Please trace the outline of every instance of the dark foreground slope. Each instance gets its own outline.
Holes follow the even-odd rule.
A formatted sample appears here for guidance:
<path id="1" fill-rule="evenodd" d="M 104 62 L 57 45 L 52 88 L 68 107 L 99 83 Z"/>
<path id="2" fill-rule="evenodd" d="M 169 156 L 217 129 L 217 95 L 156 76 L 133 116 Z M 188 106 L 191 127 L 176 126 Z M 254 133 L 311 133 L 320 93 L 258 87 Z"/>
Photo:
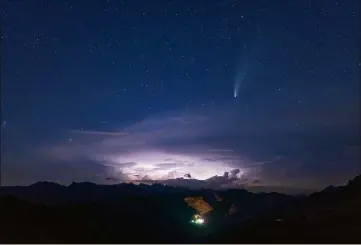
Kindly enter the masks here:
<path id="1" fill-rule="evenodd" d="M 1 235 L 0 242 L 55 243 L 176 243 L 200 242 L 208 235 L 221 228 L 227 221 L 226 215 L 231 205 L 235 205 L 239 208 L 248 211 L 233 214 L 232 219 L 235 223 L 239 223 L 247 219 L 261 215 L 280 205 L 284 205 L 294 199 L 290 196 L 274 193 L 254 194 L 244 190 L 233 190 L 218 192 L 223 198 L 222 202 L 217 201 L 213 190 L 194 191 L 157 185 L 152 186 L 123 184 L 112 186 L 103 186 L 90 183 L 75 183 L 67 187 L 47 182 L 43 182 L 27 187 L 12 187 L 2 188 L 0 192 L 0 210 L 6 210 L 2 215 L 0 222 Z M 186 204 L 184 198 L 188 196 L 201 196 L 215 208 L 207 218 L 210 222 L 207 226 L 197 227 L 190 223 L 191 218 L 195 211 Z"/>
<path id="2" fill-rule="evenodd" d="M 338 187 L 330 187 L 320 192 L 312 194 L 304 199 L 296 200 L 285 208 L 280 209 L 246 223 L 235 228 L 234 227 L 228 230 L 223 230 L 215 234 L 210 235 L 206 241 L 210 243 L 361 243 L 361 176 L 359 175 L 351 181 L 346 186 Z"/>
<path id="3" fill-rule="evenodd" d="M 1 224 L 1 233 L 0 242 L 5 243 L 112 243 L 116 242 L 123 243 L 171 242 L 172 241 L 188 242 L 187 235 L 184 228 L 179 225 L 175 218 L 168 215 L 157 206 L 152 205 L 150 200 L 145 199 L 131 200 L 124 202 L 108 204 L 94 203 L 74 205 L 70 204 L 62 206 L 43 206 L 22 201 L 12 198 L 4 198 L 1 202 L 1 210 L 6 210 L 5 216 L 2 213 Z M 183 215 L 190 217 L 190 214 L 184 213 Z"/>
<path id="4" fill-rule="evenodd" d="M 217 201 L 212 190 L 193 191 L 157 186 L 152 187 L 127 185 L 115 186 L 99 186 L 89 183 L 76 184 L 66 187 L 48 183 L 41 183 L 28 187 L 2 188 L 0 192 L 0 204 L 1 216 L 0 223 L 0 243 L 194 243 L 218 243 L 291 242 L 359 242 L 360 226 L 360 176 L 344 187 L 328 188 L 321 192 L 305 197 L 299 198 L 273 193 L 254 194 L 243 190 L 232 190 L 217 193 L 222 197 L 222 201 Z M 211 222 L 202 228 L 188 223 L 195 212 L 184 201 L 184 196 L 199 196 L 203 196 L 215 209 L 206 218 Z M 228 215 L 232 204 L 239 212 Z"/>

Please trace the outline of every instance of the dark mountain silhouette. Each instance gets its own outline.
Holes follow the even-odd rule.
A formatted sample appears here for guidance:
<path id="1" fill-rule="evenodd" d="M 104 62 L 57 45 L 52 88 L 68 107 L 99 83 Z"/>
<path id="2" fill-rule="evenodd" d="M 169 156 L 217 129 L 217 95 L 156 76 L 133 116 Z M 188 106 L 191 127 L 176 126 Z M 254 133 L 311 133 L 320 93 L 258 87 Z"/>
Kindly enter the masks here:
<path id="1" fill-rule="evenodd" d="M 73 183 L 67 186 L 46 182 L 39 182 L 27 187 L 1 187 L 0 192 L 0 209 L 2 213 L 0 221 L 1 234 L 0 243 L 170 243 L 218 243 L 303 242 L 359 242 L 360 226 L 360 175 L 344 186 L 340 187 L 330 187 L 320 192 L 305 196 L 291 196 L 275 193 L 252 193 L 245 190 L 229 190 L 225 191 L 203 190 L 189 190 L 185 188 L 175 188 L 159 184 L 151 185 L 140 184 L 98 185 L 91 183 Z M 183 199 L 188 196 L 202 196 L 214 209 L 206 216 L 207 224 L 201 227 L 196 227 L 189 222 L 195 211 L 187 205 Z"/>
<path id="2" fill-rule="evenodd" d="M 361 175 L 358 175 L 345 186 L 335 187 L 331 186 L 326 188 L 320 192 L 314 193 L 304 198 L 295 199 L 287 205 L 274 210 L 266 215 L 258 217 L 243 225 L 229 229 L 224 229 L 210 236 L 207 241 L 214 243 L 297 243 L 361 243 Z"/>
<path id="3" fill-rule="evenodd" d="M 0 196 L 13 196 L 36 203 L 46 204 L 51 205 L 55 204 L 78 203 L 99 202 L 103 202 L 107 203 L 121 200 L 130 196 L 146 197 L 147 196 L 159 196 L 179 194 L 188 195 L 199 195 L 206 196 L 211 202 L 215 199 L 214 195 L 215 191 L 210 189 L 195 190 L 179 187 L 173 187 L 160 184 L 155 184 L 151 185 L 141 184 L 137 185 L 124 183 L 115 185 L 99 185 L 88 182 L 77 183 L 73 182 L 70 186 L 65 186 L 49 182 L 38 182 L 32 185 L 27 186 L 1 187 Z M 227 200 L 244 205 L 243 201 L 252 202 L 255 200 L 259 201 L 264 199 L 267 202 L 271 203 L 271 200 L 278 200 L 289 199 L 293 197 L 284 194 L 274 193 L 260 193 L 256 194 L 242 189 L 233 189 L 235 190 L 219 191 L 217 192 L 223 195 L 227 196 Z"/>

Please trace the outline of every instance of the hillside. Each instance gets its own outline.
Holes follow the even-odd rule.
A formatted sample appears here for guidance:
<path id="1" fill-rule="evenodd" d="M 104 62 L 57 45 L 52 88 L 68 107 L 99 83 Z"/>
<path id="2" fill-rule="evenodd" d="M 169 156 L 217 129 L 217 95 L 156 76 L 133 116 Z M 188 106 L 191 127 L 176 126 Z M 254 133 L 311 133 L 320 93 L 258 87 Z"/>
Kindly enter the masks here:
<path id="1" fill-rule="evenodd" d="M 103 186 L 90 183 L 74 183 L 69 186 L 62 186 L 54 183 L 42 182 L 26 187 L 6 187 L 0 189 L 0 209 L 4 210 L 0 224 L 2 232 L 0 242 L 5 243 L 121 243 L 200 243 L 285 242 L 327 242 L 331 241 L 346 242 L 359 241 L 360 221 L 360 175 L 343 187 L 331 187 L 308 196 L 296 197 L 275 193 L 262 193 L 256 194 L 243 190 L 229 190 L 216 193 L 212 190 L 201 190 L 197 191 L 156 185 L 151 186 L 124 184 L 112 186 Z M 214 208 L 207 217 L 207 224 L 202 227 L 197 227 L 189 223 L 191 216 L 196 212 L 183 201 L 186 196 L 201 196 Z"/>
<path id="2" fill-rule="evenodd" d="M 222 243 L 295 243 L 361 243 L 361 176 L 359 175 L 349 182 L 346 186 L 336 187 L 330 187 L 320 192 L 312 194 L 305 198 L 294 201 L 285 208 L 280 208 L 264 216 L 255 219 L 243 225 L 227 230 L 223 230 L 216 234 L 212 234 L 206 241 L 213 243 L 223 242 Z"/>

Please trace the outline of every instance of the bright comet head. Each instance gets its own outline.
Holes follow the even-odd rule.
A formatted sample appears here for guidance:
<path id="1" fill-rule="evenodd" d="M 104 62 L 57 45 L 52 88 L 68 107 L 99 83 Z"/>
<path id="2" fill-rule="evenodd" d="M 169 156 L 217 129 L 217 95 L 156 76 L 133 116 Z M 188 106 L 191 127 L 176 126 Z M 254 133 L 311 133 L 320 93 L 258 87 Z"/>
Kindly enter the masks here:
<path id="1" fill-rule="evenodd" d="M 236 83 L 234 87 L 234 98 L 237 98 L 238 94 L 238 84 Z"/>

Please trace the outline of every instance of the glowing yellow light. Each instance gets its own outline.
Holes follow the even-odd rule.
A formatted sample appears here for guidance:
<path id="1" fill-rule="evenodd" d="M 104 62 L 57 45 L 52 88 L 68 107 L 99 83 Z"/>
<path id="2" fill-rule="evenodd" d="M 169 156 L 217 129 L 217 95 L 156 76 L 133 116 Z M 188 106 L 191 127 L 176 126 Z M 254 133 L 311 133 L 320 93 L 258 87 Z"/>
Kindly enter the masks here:
<path id="1" fill-rule="evenodd" d="M 199 214 L 195 214 L 197 215 L 194 215 L 192 220 L 190 221 L 193 223 L 201 225 L 205 223 L 204 217 L 203 219 Z"/>
<path id="2" fill-rule="evenodd" d="M 203 224 L 204 222 L 204 220 L 200 218 L 195 221 L 197 224 Z"/>

